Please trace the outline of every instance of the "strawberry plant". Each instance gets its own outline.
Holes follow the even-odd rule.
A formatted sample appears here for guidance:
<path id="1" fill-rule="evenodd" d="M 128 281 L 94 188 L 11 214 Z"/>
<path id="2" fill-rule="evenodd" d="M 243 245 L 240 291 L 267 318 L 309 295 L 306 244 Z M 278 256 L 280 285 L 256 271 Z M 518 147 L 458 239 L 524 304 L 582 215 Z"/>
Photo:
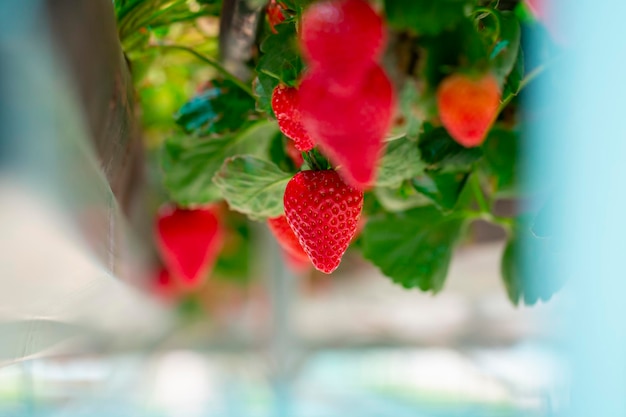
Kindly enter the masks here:
<path id="1" fill-rule="evenodd" d="M 522 268 L 524 255 L 548 260 L 559 252 L 552 237 L 535 232 L 534 212 L 519 209 L 515 216 L 501 216 L 496 209 L 499 200 L 528 198 L 534 191 L 521 188 L 519 174 L 525 116 L 518 97 L 532 81 L 543 73 L 560 50 L 524 2 L 477 0 L 274 0 L 258 3 L 258 30 L 236 74 L 218 58 L 220 1 L 130 0 L 116 2 L 121 42 L 130 61 L 144 109 L 149 117 L 154 100 L 145 92 L 164 80 L 173 80 L 170 87 L 186 96 L 168 123 L 145 116 L 149 147 L 159 157 L 161 182 L 168 199 L 183 211 L 225 202 L 230 211 L 248 216 L 249 221 L 266 222 L 284 251 L 286 262 L 296 269 L 307 269 L 310 265 L 327 274 L 336 270 L 350 245 L 396 284 L 435 293 L 444 287 L 448 268 L 456 247 L 468 239 L 468 224 L 484 220 L 502 228 L 509 238 L 500 268 L 510 301 L 530 304 L 549 299 L 562 284 L 532 275 Z M 199 251 L 192 264 L 169 267 L 172 276 L 195 280 L 198 271 L 211 272 Z M 164 263 L 173 265 L 168 252 L 180 250 L 161 239 Z M 353 241 L 361 218 L 368 219 L 357 241 Z M 541 41 L 528 43 L 530 36 Z"/>

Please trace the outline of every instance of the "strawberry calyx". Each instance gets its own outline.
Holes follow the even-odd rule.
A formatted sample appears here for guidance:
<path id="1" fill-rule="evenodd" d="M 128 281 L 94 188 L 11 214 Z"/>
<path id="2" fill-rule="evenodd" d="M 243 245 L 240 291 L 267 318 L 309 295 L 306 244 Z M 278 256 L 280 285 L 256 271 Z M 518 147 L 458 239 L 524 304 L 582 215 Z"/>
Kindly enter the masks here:
<path id="1" fill-rule="evenodd" d="M 316 147 L 307 152 L 303 152 L 302 154 L 304 161 L 307 165 L 310 170 L 320 171 L 333 169 L 332 165 L 326 157 L 320 153 L 320 152 Z"/>

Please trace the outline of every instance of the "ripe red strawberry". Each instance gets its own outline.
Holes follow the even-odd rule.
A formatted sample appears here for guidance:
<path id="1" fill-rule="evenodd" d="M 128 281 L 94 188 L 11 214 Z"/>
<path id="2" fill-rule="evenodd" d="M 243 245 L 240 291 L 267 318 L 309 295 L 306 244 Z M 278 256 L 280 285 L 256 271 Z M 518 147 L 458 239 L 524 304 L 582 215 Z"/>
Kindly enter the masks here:
<path id="1" fill-rule="evenodd" d="M 296 258 L 308 260 L 308 256 L 304 251 L 301 244 L 288 223 L 285 216 L 282 216 L 268 219 L 268 226 L 285 252 Z"/>
<path id="2" fill-rule="evenodd" d="M 297 88 L 290 87 L 283 85 L 278 85 L 274 90 L 272 96 L 272 108 L 276 116 L 280 130 L 288 137 L 293 140 L 297 149 L 304 152 L 311 150 L 315 145 L 303 125 L 301 119 L 300 102 Z"/>
<path id="3" fill-rule="evenodd" d="M 165 265 L 175 279 L 183 286 L 189 288 L 197 287 L 203 283 L 208 273 L 211 269 L 223 245 L 224 232 L 214 208 L 185 209 L 166 206 L 159 211 L 156 223 L 155 230 L 158 249 Z"/>
<path id="4" fill-rule="evenodd" d="M 267 6 L 267 16 L 271 31 L 275 34 L 279 32 L 275 28 L 275 26 L 281 23 L 285 20 L 285 16 L 284 16 L 282 11 L 283 7 L 281 3 L 274 0 L 270 0 Z"/>
<path id="5" fill-rule="evenodd" d="M 329 274 L 337 268 L 356 231 L 363 204 L 363 192 L 351 187 L 344 183 L 336 172 L 332 170 L 322 171 L 303 171 L 298 173 L 288 182 L 284 196 L 285 216 L 294 233 L 316 269 Z"/>
<path id="6" fill-rule="evenodd" d="M 305 127 L 312 137 L 314 137 L 328 158 L 337 166 L 341 166 L 340 174 L 352 186 L 363 189 L 369 187 L 374 179 L 376 166 L 383 147 L 383 139 L 391 124 L 395 99 L 392 85 L 382 68 L 376 65 L 369 70 L 362 83 L 350 96 L 337 96 L 326 88 L 326 79 L 324 74 L 313 71 L 308 72 L 300 85 L 302 119 Z"/>
<path id="7" fill-rule="evenodd" d="M 437 100 L 440 118 L 443 125 L 455 141 L 466 147 L 472 147 L 479 146 L 484 140 L 490 127 L 495 120 L 500 102 L 501 92 L 495 77 L 489 74 L 485 75 L 480 78 L 472 78 L 463 74 L 455 74 L 444 79 L 438 87 Z"/>
<path id="8" fill-rule="evenodd" d="M 383 49 L 385 41 L 385 30 L 382 18 L 374 11 L 366 0 L 331 0 L 315 3 L 306 10 L 303 16 L 301 36 L 301 42 L 304 56 L 308 63 L 318 71 L 326 73 L 326 78 L 331 88 L 348 89 L 354 83 L 358 84 L 371 65 L 378 59 Z"/>

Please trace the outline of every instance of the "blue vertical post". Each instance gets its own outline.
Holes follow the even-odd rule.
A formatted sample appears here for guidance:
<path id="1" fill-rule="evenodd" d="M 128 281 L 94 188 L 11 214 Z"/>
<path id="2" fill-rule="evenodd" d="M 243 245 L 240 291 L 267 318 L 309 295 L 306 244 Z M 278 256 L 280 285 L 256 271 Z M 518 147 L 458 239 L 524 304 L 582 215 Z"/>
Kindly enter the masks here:
<path id="1" fill-rule="evenodd" d="M 622 0 L 544 1 L 555 4 L 554 16 L 561 21 L 566 53 L 557 70 L 557 82 L 566 82 L 567 89 L 556 92 L 553 85 L 548 85 L 531 100 L 551 100 L 556 116 L 539 130 L 532 141 L 534 148 L 527 168 L 533 170 L 532 157 L 547 147 L 550 157 L 549 173 L 562 196 L 551 219 L 557 234 L 562 239 L 564 256 L 560 257 L 553 272 L 567 279 L 573 302 L 567 312 L 569 355 L 572 367 L 571 405 L 563 414 L 569 417 L 626 417 L 626 76 L 626 3 Z"/>

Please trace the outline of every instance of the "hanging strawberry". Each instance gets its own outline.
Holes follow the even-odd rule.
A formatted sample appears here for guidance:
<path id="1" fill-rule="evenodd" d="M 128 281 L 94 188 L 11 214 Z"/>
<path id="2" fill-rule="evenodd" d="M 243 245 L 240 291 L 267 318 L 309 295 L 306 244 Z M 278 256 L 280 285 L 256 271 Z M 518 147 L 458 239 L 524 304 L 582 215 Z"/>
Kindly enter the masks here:
<path id="1" fill-rule="evenodd" d="M 455 141 L 466 147 L 472 147 L 479 146 L 485 139 L 488 131 L 497 116 L 501 95 L 497 80 L 489 74 L 476 78 L 463 74 L 455 74 L 448 77 L 441 82 L 437 91 L 437 100 L 440 118 L 443 125 Z"/>
<path id="2" fill-rule="evenodd" d="M 375 176 L 375 171 L 383 146 L 383 139 L 389 128 L 393 117 L 395 99 L 392 85 L 384 71 L 377 65 L 373 65 L 368 71 L 361 84 L 352 94 L 345 96 L 334 95 L 327 87 L 327 79 L 325 73 L 314 70 L 309 72 L 303 80 L 300 87 L 301 107 L 303 122 L 308 132 L 320 145 L 323 151 L 335 165 L 341 167 L 340 172 L 343 178 L 351 185 L 364 190 L 371 186 Z"/>
<path id="3" fill-rule="evenodd" d="M 222 226 L 214 208 L 185 209 L 171 206 L 164 206 L 158 213 L 155 228 L 157 247 L 164 263 L 168 270 L 181 286 L 188 288 L 196 288 L 203 283 L 211 269 L 221 249 L 223 243 L 224 233 Z"/>
<path id="4" fill-rule="evenodd" d="M 285 216 L 289 225 L 316 269 L 328 274 L 334 271 L 339 265 L 343 256 L 356 232 L 363 204 L 363 192 L 345 184 L 336 172 L 332 170 L 304 171 L 298 173 L 288 182 L 284 196 Z"/>
<path id="5" fill-rule="evenodd" d="M 301 116 L 298 92 L 296 88 L 279 85 L 273 91 L 271 104 L 277 119 L 278 125 L 284 135 L 293 140 L 296 148 L 300 151 L 306 152 L 310 150 L 315 146 L 313 141 L 303 126 Z"/>
<path id="6" fill-rule="evenodd" d="M 361 0 L 335 0 L 315 3 L 307 9 L 303 16 L 301 42 L 303 54 L 311 67 L 316 71 L 323 73 L 329 87 L 337 92 L 350 92 L 354 87 L 358 87 L 366 73 L 379 57 L 383 50 L 385 42 L 385 29 L 382 18 L 374 11 L 367 1 Z"/>

